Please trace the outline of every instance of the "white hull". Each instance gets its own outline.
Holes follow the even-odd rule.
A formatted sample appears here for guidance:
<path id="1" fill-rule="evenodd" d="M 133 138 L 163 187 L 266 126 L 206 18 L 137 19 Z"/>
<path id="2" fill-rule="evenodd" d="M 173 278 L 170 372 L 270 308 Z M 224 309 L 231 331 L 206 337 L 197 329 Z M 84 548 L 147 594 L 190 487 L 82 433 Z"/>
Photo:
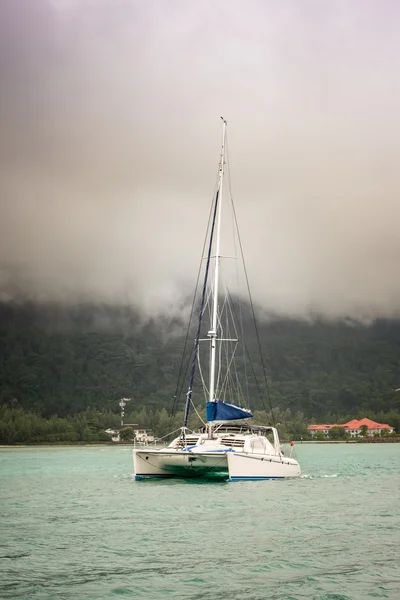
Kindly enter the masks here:
<path id="1" fill-rule="evenodd" d="M 227 448 L 218 450 L 214 448 L 206 451 L 199 445 L 189 450 L 166 448 L 161 450 L 149 449 L 133 450 L 134 471 L 136 480 L 148 478 L 167 478 L 176 477 L 191 478 L 216 475 L 224 476 L 231 481 L 246 480 L 258 480 L 291 478 L 300 476 L 301 472 L 298 462 L 293 458 L 286 457 L 280 452 L 249 452 L 244 449 L 235 450 Z"/>
<path id="2" fill-rule="evenodd" d="M 300 477 L 301 471 L 300 466 L 296 460 L 292 458 L 265 455 L 261 454 L 239 453 L 227 453 L 227 458 L 229 477 L 229 481 L 250 480 L 257 480 L 280 479 L 296 477 Z"/>
<path id="3" fill-rule="evenodd" d="M 167 450 L 142 449 L 133 451 L 134 474 L 136 480 L 148 478 L 165 478 L 178 477 L 191 478 L 209 475 L 216 473 L 227 473 L 228 470 L 226 452 L 218 452 L 196 453 L 180 450 Z"/>

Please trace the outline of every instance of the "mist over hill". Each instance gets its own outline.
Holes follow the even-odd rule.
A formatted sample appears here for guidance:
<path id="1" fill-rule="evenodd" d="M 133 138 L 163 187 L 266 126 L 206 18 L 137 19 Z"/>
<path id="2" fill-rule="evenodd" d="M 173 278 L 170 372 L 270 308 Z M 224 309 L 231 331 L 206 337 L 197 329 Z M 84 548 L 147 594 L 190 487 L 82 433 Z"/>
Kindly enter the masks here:
<path id="1" fill-rule="evenodd" d="M 351 315 L 355 318 L 400 315 L 399 236 L 400 205 L 398 60 L 400 3 L 344 2 L 249 1 L 235 2 L 140 1 L 6 0 L 0 1 L 0 76 L 0 278 L 38 299 L 71 300 L 84 296 L 110 303 L 129 300 L 152 316 L 193 288 L 215 182 L 220 146 L 220 114 L 227 118 L 232 189 L 253 295 L 267 309 L 294 317 L 307 315 L 310 307 L 332 317 Z"/>
<path id="2" fill-rule="evenodd" d="M 72 305 L 26 302 L 0 302 L 0 404 L 21 407 L 47 417 L 54 415 L 64 417 L 89 410 L 117 412 L 119 399 L 124 396 L 132 397 L 131 410 L 172 410 L 187 325 L 175 317 L 167 316 L 144 320 L 140 313 L 128 306 L 88 304 Z M 357 416 L 399 414 L 400 394 L 395 391 L 400 385 L 400 320 L 379 319 L 368 325 L 351 321 L 298 320 L 270 317 L 259 322 L 259 330 L 272 404 L 281 411 L 289 409 L 293 414 L 300 411 L 310 420 L 338 420 Z M 257 355 L 255 333 L 250 333 L 246 342 L 256 373 L 261 373 L 260 359 Z M 264 405 L 256 387 L 251 387 L 250 394 L 253 410 L 261 410 Z M 194 397 L 196 404 L 203 403 L 203 396 Z M 184 394 L 178 409 L 183 407 Z"/>

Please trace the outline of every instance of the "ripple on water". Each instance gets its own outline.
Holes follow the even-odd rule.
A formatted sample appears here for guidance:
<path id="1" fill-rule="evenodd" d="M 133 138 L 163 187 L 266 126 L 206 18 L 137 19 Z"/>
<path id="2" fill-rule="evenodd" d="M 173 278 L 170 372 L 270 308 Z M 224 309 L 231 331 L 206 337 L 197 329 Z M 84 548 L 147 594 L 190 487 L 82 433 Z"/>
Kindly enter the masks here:
<path id="1" fill-rule="evenodd" d="M 17 600 L 99 600 L 116 596 L 148 599 L 167 598 L 250 600 L 267 599 L 363 600 L 368 597 L 400 600 L 398 532 L 400 524 L 398 506 L 398 485 L 400 470 L 400 445 L 381 446 L 343 445 L 316 446 L 303 444 L 296 448 L 305 475 L 295 481 L 265 482 L 157 481 L 133 482 L 131 472 L 131 453 L 124 448 L 95 448 L 33 449 L 1 453 L 0 490 L 1 505 L 0 520 L 0 598 Z"/>

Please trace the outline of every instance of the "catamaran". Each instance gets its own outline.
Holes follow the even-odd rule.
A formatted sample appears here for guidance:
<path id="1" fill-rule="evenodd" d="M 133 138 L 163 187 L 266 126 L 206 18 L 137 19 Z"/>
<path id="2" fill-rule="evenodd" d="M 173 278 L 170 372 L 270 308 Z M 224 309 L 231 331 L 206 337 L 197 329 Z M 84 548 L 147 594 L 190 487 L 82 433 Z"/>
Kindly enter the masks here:
<path id="1" fill-rule="evenodd" d="M 133 450 L 134 479 L 183 477 L 190 478 L 220 474 L 231 481 L 280 479 L 299 476 L 301 472 L 299 464 L 292 454 L 293 446 L 287 456 L 282 451 L 276 426 L 252 426 L 249 421 L 253 416 L 251 410 L 243 405 L 245 399 L 236 368 L 235 355 L 239 340 L 239 327 L 228 324 L 228 317 L 234 322 L 236 316 L 229 288 L 222 289 L 220 267 L 225 256 L 221 253 L 221 233 L 224 177 L 227 163 L 226 150 L 226 121 L 222 118 L 222 141 L 216 189 L 211 210 L 205 245 L 206 253 L 201 259 L 205 265 L 198 320 L 190 364 L 190 374 L 183 421 L 180 433 L 166 448 L 147 447 Z M 206 399 L 206 422 L 202 430 L 196 433 L 187 429 L 189 412 L 193 404 L 192 396 L 196 371 L 200 374 Z M 209 365 L 208 382 L 206 383 L 199 355 L 200 344 L 208 346 Z M 229 197 L 236 227 L 237 223 L 232 198 Z M 206 336 L 201 336 L 208 318 L 208 330 Z"/>

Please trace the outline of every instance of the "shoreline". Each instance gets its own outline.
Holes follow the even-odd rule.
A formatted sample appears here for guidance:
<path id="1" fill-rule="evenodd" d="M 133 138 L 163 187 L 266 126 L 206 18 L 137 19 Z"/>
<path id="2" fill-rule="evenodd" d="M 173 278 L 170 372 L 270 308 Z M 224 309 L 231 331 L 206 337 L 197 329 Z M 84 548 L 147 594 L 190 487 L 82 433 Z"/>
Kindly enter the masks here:
<path id="1" fill-rule="evenodd" d="M 27 443 L 5 444 L 0 444 L 0 449 L 25 448 L 58 448 L 63 447 L 67 448 L 74 447 L 127 447 L 136 448 L 135 444 L 131 442 L 75 442 L 76 443 L 70 442 L 66 443 L 62 442 L 44 442 L 42 443 Z M 400 443 L 400 436 L 392 438 L 373 438 L 361 439 L 341 440 L 282 440 L 282 444 L 289 444 L 294 441 L 295 445 L 312 444 L 371 444 L 394 443 Z"/>
<path id="2" fill-rule="evenodd" d="M 400 437 L 395 437 L 393 438 L 375 438 L 343 440 L 308 440 L 298 441 L 294 440 L 295 444 L 356 444 L 391 443 L 400 443 Z M 290 443 L 288 442 L 282 442 L 285 443 Z"/>
<path id="3" fill-rule="evenodd" d="M 15 448 L 25 448 L 48 447 L 50 448 L 55 447 L 109 447 L 130 446 L 134 447 L 134 443 L 120 443 L 98 442 L 88 443 L 84 442 L 80 443 L 66 443 L 60 442 L 48 443 L 45 442 L 41 443 L 28 443 L 4 444 L 0 444 L 0 449 Z"/>

